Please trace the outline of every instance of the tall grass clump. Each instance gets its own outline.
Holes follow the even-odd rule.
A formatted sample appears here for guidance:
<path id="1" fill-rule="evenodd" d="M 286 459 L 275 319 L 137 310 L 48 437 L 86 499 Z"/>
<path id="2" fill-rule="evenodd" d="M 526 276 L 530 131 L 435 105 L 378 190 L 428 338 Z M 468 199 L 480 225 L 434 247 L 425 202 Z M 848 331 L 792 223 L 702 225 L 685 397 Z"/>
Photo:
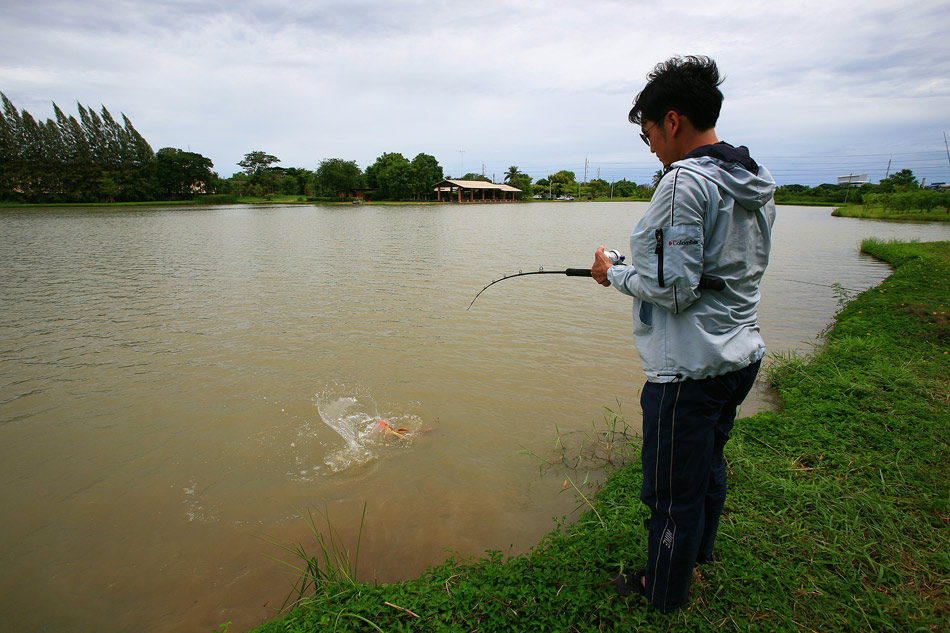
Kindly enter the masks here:
<path id="1" fill-rule="evenodd" d="M 639 501 L 640 476 L 635 436 L 623 437 L 625 459 L 611 460 L 611 471 L 598 490 L 579 504 L 588 509 L 574 522 L 561 521 L 530 553 L 506 558 L 496 551 L 471 560 L 455 555 L 417 578 L 386 585 L 358 583 L 349 578 L 321 578 L 286 616 L 261 625 L 260 632 L 349 631 L 743 631 L 772 632 L 946 631 L 950 616 L 950 350 L 950 244 L 866 241 L 861 248 L 896 267 L 890 278 L 846 303 L 815 353 L 806 358 L 788 354 L 775 359 L 765 377 L 780 396 L 781 408 L 738 421 L 726 451 L 731 488 L 720 528 L 715 563 L 696 569 L 689 605 L 669 616 L 661 615 L 634 598 L 623 600 L 612 591 L 607 570 L 620 563 L 636 569 L 644 564 L 647 537 L 644 522 L 648 514 Z M 572 466 L 575 458 L 568 452 L 542 463 L 542 468 Z M 590 445 L 621 434 L 591 435 Z"/>
<path id="2" fill-rule="evenodd" d="M 324 528 L 318 527 L 312 510 L 308 510 L 306 520 L 309 530 L 317 549 L 315 554 L 311 554 L 303 543 L 294 543 L 267 536 L 261 538 L 292 556 L 290 561 L 272 556 L 267 557 L 291 569 L 292 589 L 280 610 L 282 612 L 301 603 L 306 596 L 332 586 L 355 585 L 359 556 L 359 546 L 365 519 L 366 505 L 364 504 L 360 525 L 356 538 L 356 545 L 352 557 L 340 535 L 333 527 L 328 514 L 322 514 Z"/>

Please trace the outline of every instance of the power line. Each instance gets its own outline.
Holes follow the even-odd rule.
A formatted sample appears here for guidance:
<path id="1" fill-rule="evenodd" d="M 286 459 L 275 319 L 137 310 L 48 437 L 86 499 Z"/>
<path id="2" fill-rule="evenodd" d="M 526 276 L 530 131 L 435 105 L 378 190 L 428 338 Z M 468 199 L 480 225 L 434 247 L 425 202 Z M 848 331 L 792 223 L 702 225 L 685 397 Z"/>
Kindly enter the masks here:
<path id="1" fill-rule="evenodd" d="M 928 181 L 950 180 L 948 165 L 950 161 L 950 145 L 945 136 L 945 152 L 934 150 L 903 152 L 805 155 L 793 154 L 755 154 L 756 161 L 767 166 L 780 185 L 789 184 L 803 184 L 814 186 L 823 183 L 836 183 L 838 175 L 868 173 L 872 181 L 883 178 L 891 172 L 887 165 L 889 161 L 895 170 L 910 169 L 918 179 L 924 178 Z M 623 180 L 650 183 L 659 165 L 652 156 L 639 155 L 629 160 L 599 160 L 579 157 L 559 161 L 555 158 L 536 163 L 519 162 L 519 169 L 536 180 L 564 170 L 574 172 L 578 178 L 594 169 L 600 178 L 612 182 Z"/>

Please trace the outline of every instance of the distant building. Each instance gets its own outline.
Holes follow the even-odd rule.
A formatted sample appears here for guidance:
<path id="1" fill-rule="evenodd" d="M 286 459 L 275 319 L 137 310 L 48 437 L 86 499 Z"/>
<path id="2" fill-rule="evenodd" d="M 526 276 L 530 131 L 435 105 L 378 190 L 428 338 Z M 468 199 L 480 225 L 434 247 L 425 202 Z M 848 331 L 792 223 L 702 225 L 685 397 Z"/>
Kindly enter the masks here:
<path id="1" fill-rule="evenodd" d="M 499 202 L 514 201 L 516 194 L 523 193 L 520 189 L 507 185 L 481 181 L 455 180 L 449 179 L 436 184 L 433 190 L 437 192 L 437 199 L 441 201 L 476 202 Z M 480 197 L 476 197 L 476 193 L 480 193 Z"/>
<path id="2" fill-rule="evenodd" d="M 843 185 L 858 186 L 866 184 L 869 184 L 869 179 L 867 174 L 853 175 L 854 174 L 846 176 L 839 176 L 837 179 L 837 185 Z"/>

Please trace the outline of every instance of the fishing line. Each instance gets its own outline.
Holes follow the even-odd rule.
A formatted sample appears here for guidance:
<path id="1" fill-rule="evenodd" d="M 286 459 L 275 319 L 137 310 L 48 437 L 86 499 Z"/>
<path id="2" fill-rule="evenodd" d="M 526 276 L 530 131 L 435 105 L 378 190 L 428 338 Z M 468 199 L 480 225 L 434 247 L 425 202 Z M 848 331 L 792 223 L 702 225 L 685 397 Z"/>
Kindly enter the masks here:
<path id="1" fill-rule="evenodd" d="M 862 290 L 844 287 L 837 284 L 826 284 L 793 279 L 781 278 L 770 278 L 778 281 L 782 281 L 805 284 L 835 289 L 845 290 L 851 292 L 865 292 Z"/>

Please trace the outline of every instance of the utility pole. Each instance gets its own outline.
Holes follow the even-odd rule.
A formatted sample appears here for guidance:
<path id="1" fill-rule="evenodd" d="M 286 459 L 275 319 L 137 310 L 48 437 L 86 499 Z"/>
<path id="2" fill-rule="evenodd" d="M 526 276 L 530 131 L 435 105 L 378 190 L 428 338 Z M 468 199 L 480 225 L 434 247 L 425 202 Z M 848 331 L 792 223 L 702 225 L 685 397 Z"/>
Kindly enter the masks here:
<path id="1" fill-rule="evenodd" d="M 948 161 L 949 164 L 950 162 L 950 145 L 948 145 L 946 132 L 944 132 L 945 145 L 947 153 Z"/>
<path id="2" fill-rule="evenodd" d="M 886 172 L 885 179 L 889 177 L 889 172 L 891 165 L 891 163 L 892 159 L 889 159 L 889 160 Z"/>

